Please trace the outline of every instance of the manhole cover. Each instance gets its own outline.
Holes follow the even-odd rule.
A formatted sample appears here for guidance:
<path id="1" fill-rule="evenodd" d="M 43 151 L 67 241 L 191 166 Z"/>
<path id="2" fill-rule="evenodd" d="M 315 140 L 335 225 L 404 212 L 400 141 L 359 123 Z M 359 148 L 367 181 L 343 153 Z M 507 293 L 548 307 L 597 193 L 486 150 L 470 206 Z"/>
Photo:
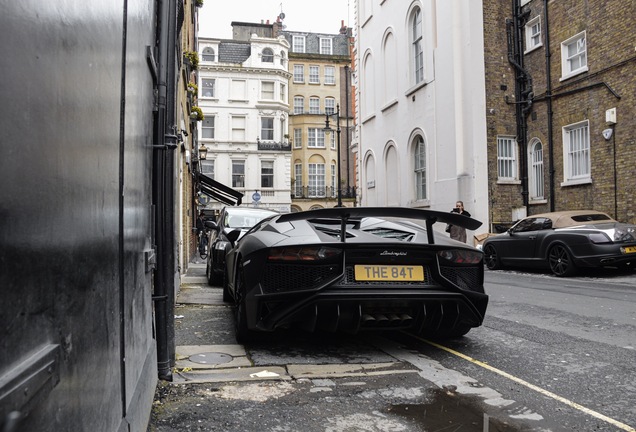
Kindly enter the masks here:
<path id="1" fill-rule="evenodd" d="M 195 363 L 202 364 L 212 364 L 210 365 L 223 364 L 232 361 L 233 357 L 227 354 L 212 352 L 207 353 L 201 353 L 190 356 L 189 360 Z"/>

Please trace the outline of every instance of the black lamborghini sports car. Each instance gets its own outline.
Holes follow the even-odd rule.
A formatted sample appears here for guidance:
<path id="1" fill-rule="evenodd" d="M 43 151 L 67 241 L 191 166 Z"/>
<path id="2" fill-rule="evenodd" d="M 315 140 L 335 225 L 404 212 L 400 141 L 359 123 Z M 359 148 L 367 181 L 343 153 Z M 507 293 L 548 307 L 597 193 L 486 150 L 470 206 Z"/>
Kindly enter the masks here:
<path id="1" fill-rule="evenodd" d="M 260 332 L 269 332 L 282 328 L 355 333 L 368 330 L 401 329 L 428 337 L 447 338 L 464 336 L 471 328 L 482 325 L 488 301 L 483 285 L 483 253 L 469 245 L 452 240 L 432 229 L 435 222 L 448 223 L 475 230 L 482 222 L 458 214 L 407 208 L 352 208 L 340 207 L 277 215 L 261 221 L 236 242 L 227 255 L 225 289 L 235 305 L 237 338 L 240 342 L 252 339 Z"/>

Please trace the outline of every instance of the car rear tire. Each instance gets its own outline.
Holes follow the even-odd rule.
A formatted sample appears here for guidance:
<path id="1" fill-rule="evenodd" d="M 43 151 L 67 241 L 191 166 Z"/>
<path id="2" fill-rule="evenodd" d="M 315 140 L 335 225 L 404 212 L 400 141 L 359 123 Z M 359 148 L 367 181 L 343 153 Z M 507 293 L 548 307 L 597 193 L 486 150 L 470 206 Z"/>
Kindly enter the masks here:
<path id="1" fill-rule="evenodd" d="M 496 249 L 493 245 L 488 244 L 484 249 L 484 261 L 487 268 L 491 270 L 497 270 L 502 268 L 502 266 L 498 255 Z"/>
<path id="2" fill-rule="evenodd" d="M 223 281 L 222 280 L 223 292 L 223 301 L 227 303 L 231 303 L 233 299 L 229 291 L 228 278 L 228 276 L 226 270 L 224 270 Z"/>
<path id="3" fill-rule="evenodd" d="M 237 342 L 242 343 L 253 341 L 254 339 L 255 332 L 249 329 L 247 323 L 247 315 L 245 301 L 245 287 L 242 269 L 241 267 L 238 276 L 238 280 L 236 286 L 235 325 L 235 334 Z"/>
<path id="4" fill-rule="evenodd" d="M 574 275 L 577 270 L 570 253 L 566 247 L 562 245 L 554 245 L 549 251 L 548 256 L 548 260 L 551 271 L 558 277 L 566 277 Z"/>
<path id="5" fill-rule="evenodd" d="M 222 276 L 221 276 L 214 271 L 211 267 L 208 276 L 208 284 L 212 286 L 220 286 L 223 282 Z"/>

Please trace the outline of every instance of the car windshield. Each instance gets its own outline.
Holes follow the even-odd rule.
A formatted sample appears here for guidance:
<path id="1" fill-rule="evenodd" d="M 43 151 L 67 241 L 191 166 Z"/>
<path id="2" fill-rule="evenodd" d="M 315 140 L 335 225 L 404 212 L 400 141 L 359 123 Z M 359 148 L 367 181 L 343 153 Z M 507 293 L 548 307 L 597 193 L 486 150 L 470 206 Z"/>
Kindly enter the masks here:
<path id="1" fill-rule="evenodd" d="M 276 213 L 269 211 L 248 210 L 234 209 L 227 212 L 224 223 L 227 228 L 251 228 L 264 218 L 271 216 Z"/>

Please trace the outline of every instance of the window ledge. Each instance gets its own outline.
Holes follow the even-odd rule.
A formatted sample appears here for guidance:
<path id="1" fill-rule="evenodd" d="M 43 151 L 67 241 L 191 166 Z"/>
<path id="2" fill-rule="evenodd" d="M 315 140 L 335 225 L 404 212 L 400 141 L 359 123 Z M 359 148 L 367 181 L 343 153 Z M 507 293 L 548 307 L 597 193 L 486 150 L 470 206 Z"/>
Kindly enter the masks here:
<path id="1" fill-rule="evenodd" d="M 519 180 L 507 179 L 498 179 L 497 182 L 497 184 L 508 185 L 520 185 L 521 183 L 521 181 Z"/>
<path id="2" fill-rule="evenodd" d="M 405 92 L 405 96 L 408 97 L 415 93 L 416 92 L 420 89 L 424 87 L 428 84 L 425 79 L 423 81 L 417 84 L 410 88 Z"/>
<path id="3" fill-rule="evenodd" d="M 431 206 L 430 201 L 429 199 L 420 199 L 418 200 L 412 200 L 407 203 L 408 206 L 412 208 L 428 208 Z"/>
<path id="4" fill-rule="evenodd" d="M 585 67 L 569 73 L 567 75 L 563 75 L 559 80 L 560 82 L 565 81 L 571 78 L 586 72 L 588 71 L 588 67 L 586 65 Z"/>
<path id="5" fill-rule="evenodd" d="M 542 47 L 543 45 L 543 43 L 540 43 L 530 48 L 525 51 L 524 50 L 524 54 L 527 54 L 536 50 Z"/>
<path id="6" fill-rule="evenodd" d="M 583 178 L 581 179 L 577 179 L 567 180 L 561 183 L 560 186 L 563 187 L 575 186 L 579 185 L 592 184 L 592 182 L 591 178 Z"/>
<path id="7" fill-rule="evenodd" d="M 531 205 L 536 205 L 547 204 L 547 199 L 530 199 L 528 204 Z"/>
<path id="8" fill-rule="evenodd" d="M 362 120 L 362 124 L 364 124 L 374 119 L 376 115 L 375 114 L 371 114 Z"/>
<path id="9" fill-rule="evenodd" d="M 396 99 L 394 99 L 390 101 L 381 108 L 381 112 L 383 112 L 387 110 L 397 104 L 398 104 L 398 100 Z"/>

